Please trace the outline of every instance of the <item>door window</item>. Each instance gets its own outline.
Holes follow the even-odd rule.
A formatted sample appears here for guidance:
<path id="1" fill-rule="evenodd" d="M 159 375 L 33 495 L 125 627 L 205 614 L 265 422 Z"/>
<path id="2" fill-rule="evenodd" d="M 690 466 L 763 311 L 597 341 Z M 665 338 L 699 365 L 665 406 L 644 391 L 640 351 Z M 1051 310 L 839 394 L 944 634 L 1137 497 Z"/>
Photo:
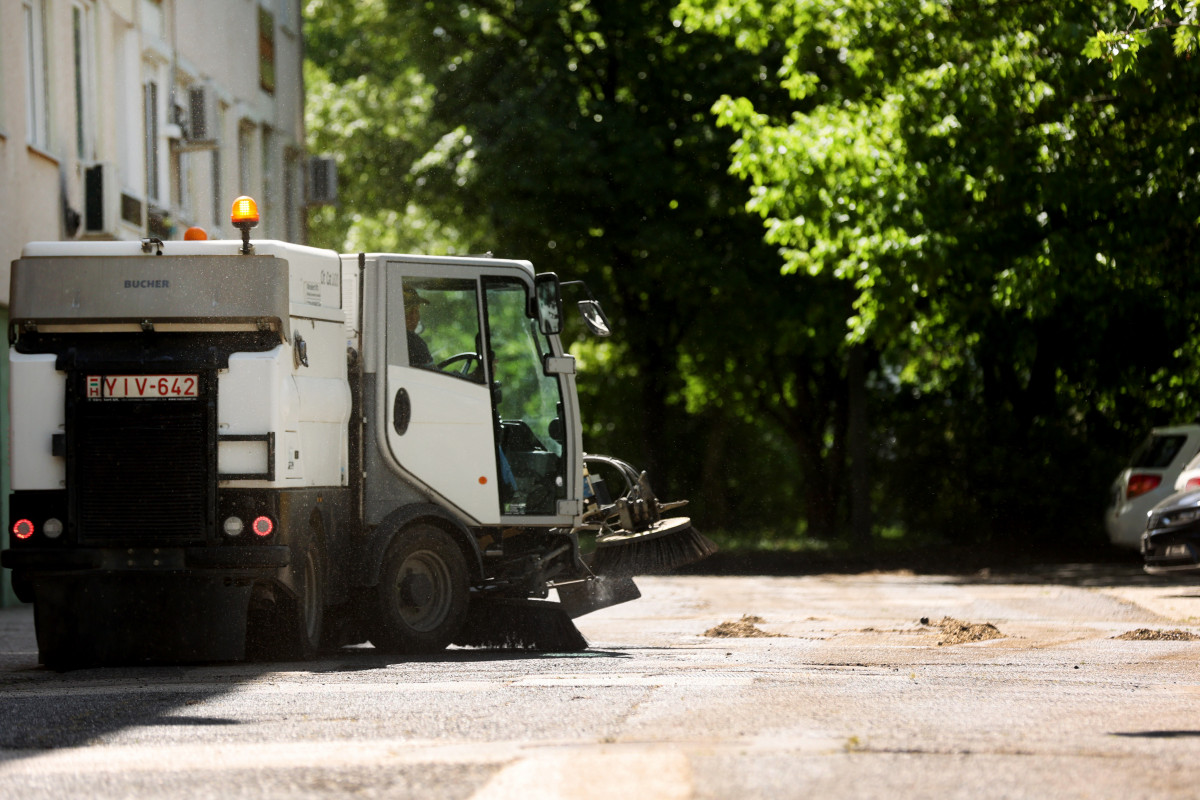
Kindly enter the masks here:
<path id="1" fill-rule="evenodd" d="M 556 513 L 558 499 L 565 496 L 563 447 L 562 396 L 557 376 L 544 374 L 543 356 L 550 352 L 548 342 L 538 331 L 537 322 L 528 315 L 529 303 L 525 284 L 516 280 L 489 279 L 485 283 L 491 366 L 493 377 L 493 401 L 496 407 L 501 511 L 507 515 L 552 515 Z"/>
<path id="2" fill-rule="evenodd" d="M 389 339 L 389 363 L 438 371 L 481 384 L 485 379 L 481 353 L 477 285 L 475 280 L 404 277 L 403 282 L 402 300 L 406 333 L 402 340 L 398 336 Z M 404 344 L 404 352 L 399 350 L 401 340 Z"/>

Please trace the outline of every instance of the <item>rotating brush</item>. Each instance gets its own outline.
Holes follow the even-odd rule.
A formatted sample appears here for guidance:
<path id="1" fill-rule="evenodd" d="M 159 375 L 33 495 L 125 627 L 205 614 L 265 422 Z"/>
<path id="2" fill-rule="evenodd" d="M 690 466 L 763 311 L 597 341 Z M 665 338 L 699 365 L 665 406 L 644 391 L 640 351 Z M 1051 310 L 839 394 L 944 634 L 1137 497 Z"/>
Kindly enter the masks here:
<path id="1" fill-rule="evenodd" d="M 511 649 L 550 652 L 577 652 L 587 648 L 588 642 L 574 624 L 567 612 L 559 603 L 526 599 L 476 596 L 472 598 L 464 626 L 453 642 L 455 645 L 491 649 Z"/>
<path id="2" fill-rule="evenodd" d="M 590 559 L 590 567 L 596 574 L 620 577 L 661 574 L 698 561 L 717 552 L 717 545 L 698 531 L 687 517 L 662 518 L 663 513 L 685 505 L 687 500 L 664 503 L 658 500 L 650 486 L 645 472 L 638 473 L 631 465 L 612 457 L 585 455 L 585 479 L 591 489 L 590 509 L 585 516 L 601 520 L 603 529 L 596 537 L 596 548 Z M 625 492 L 614 501 L 610 501 L 604 480 L 593 480 L 587 469 L 588 464 L 603 466 L 616 471 L 624 480 Z"/>
<path id="3" fill-rule="evenodd" d="M 683 566 L 697 562 L 717 552 L 717 545 L 694 528 L 689 518 L 675 517 L 656 521 L 644 530 L 633 532 L 620 531 L 597 536 L 591 567 L 597 574 L 619 576 L 652 575 L 666 573 Z"/>

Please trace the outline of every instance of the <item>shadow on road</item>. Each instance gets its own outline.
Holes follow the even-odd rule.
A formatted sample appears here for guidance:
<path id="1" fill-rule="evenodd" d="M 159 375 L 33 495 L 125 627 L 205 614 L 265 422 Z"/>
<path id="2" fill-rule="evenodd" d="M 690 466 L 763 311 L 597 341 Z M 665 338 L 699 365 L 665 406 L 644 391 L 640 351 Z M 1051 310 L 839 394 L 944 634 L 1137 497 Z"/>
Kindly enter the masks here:
<path id="1" fill-rule="evenodd" d="M 1140 553 L 1113 548 L 1106 543 L 1102 546 L 1032 552 L 993 547 L 947 547 L 849 555 L 823 553 L 721 552 L 682 570 L 681 574 L 723 576 L 798 576 L 827 574 L 852 575 L 882 572 L 903 572 L 916 575 L 946 576 L 956 582 L 968 583 L 1051 584 L 1104 588 L 1131 586 L 1178 586 L 1190 596 L 1200 596 L 1200 575 L 1155 576 L 1144 573 Z"/>
<path id="2" fill-rule="evenodd" d="M 488 649 L 451 648 L 440 653 L 420 656 L 401 656 L 382 653 L 367 644 L 344 648 L 307 662 L 244 662 L 102 667 L 56 672 L 27 663 L 0 672 L 0 766 L 7 760 L 29 757 L 43 751 L 94 744 L 127 728 L 239 726 L 244 720 L 194 714 L 192 709 L 237 689 L 241 685 L 258 682 L 278 673 L 337 674 L 394 671 L 401 682 L 420 681 L 422 664 L 456 664 L 465 666 L 490 662 L 551 662 L 568 659 L 595 659 L 630 658 L 627 653 L 605 649 L 565 653 Z M 377 679 L 383 689 L 397 680 L 385 675 Z"/>
<path id="3" fill-rule="evenodd" d="M 326 669 L 315 668 L 321 662 L 303 662 L 303 666 L 313 673 L 326 672 L 347 672 L 383 669 L 402 664 L 464 664 L 494 662 L 536 661 L 554 661 L 568 659 L 630 658 L 626 652 L 590 649 L 582 651 L 563 653 L 506 649 L 462 648 L 451 648 L 435 654 L 407 656 L 381 653 L 368 644 L 343 648 L 328 657 L 338 659 L 337 663 Z"/>

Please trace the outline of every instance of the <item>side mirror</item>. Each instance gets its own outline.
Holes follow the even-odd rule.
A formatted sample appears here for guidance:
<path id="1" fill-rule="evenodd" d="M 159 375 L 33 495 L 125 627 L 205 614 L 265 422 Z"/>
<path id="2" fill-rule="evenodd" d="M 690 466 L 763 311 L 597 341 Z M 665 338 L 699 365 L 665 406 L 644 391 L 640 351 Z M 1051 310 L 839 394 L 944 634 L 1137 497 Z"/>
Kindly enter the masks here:
<path id="1" fill-rule="evenodd" d="M 611 328 L 608 320 L 598 301 L 592 299 L 579 301 L 578 305 L 582 317 L 587 327 L 594 335 L 605 337 L 611 335 Z"/>
<path id="2" fill-rule="evenodd" d="M 588 296 L 588 300 L 578 301 L 578 306 L 585 325 L 593 335 L 604 337 L 611 335 L 612 330 L 608 319 L 600 305 L 585 282 L 581 280 L 563 282 L 561 286 L 580 286 Z"/>
<path id="3" fill-rule="evenodd" d="M 561 333 L 563 326 L 563 307 L 560 284 L 557 277 L 554 273 L 543 273 L 537 275 L 535 279 L 535 287 L 537 314 L 540 332 L 546 335 L 556 335 Z"/>

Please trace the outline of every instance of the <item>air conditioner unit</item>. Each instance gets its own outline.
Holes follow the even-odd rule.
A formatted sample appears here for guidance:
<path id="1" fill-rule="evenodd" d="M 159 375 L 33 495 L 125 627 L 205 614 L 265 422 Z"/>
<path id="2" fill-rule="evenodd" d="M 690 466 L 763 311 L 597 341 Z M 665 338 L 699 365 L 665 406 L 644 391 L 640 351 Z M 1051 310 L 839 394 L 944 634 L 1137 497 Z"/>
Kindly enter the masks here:
<path id="1" fill-rule="evenodd" d="M 84 165 L 83 177 L 84 206 L 82 236 L 90 238 L 116 238 L 120 219 L 120 205 L 121 195 L 116 166 L 113 162 L 97 162 Z"/>
<path id="2" fill-rule="evenodd" d="M 210 87 L 201 85 L 191 87 L 188 91 L 188 116 L 189 122 L 187 139 L 194 141 L 214 141 L 218 138 L 215 94 Z"/>
<path id="3" fill-rule="evenodd" d="M 314 157 L 309 158 L 306 186 L 307 190 L 307 205 L 311 206 L 330 205 L 336 203 L 338 193 L 336 161 L 330 157 Z"/>

